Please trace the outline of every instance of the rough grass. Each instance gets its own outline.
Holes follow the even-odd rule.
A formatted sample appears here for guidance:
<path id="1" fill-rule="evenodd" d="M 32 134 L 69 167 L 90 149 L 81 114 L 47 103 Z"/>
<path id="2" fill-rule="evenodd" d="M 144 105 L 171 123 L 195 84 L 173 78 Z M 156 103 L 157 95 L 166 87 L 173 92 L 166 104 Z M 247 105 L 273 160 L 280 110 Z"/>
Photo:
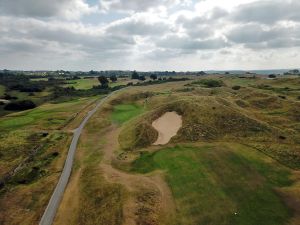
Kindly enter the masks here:
<path id="1" fill-rule="evenodd" d="M 70 127 L 65 130 L 71 129 L 73 121 L 77 123 L 77 117 L 82 118 L 85 114 L 78 113 L 94 102 L 95 98 L 85 98 L 57 104 L 45 104 L 34 109 L 8 115 L 4 116 L 0 118 L 0 178 L 1 182 L 7 175 L 9 179 L 5 178 L 5 186 L 0 188 L 0 224 L 37 224 L 41 214 L 48 201 L 58 177 L 64 163 L 66 150 L 68 149 L 71 135 L 63 130 L 66 124 Z M 9 176 L 14 169 L 20 165 L 19 169 L 13 176 Z"/>
<path id="2" fill-rule="evenodd" d="M 185 141 L 214 140 L 231 137 L 235 139 L 254 136 L 257 137 L 263 133 L 263 136 L 267 135 L 270 129 L 267 125 L 255 119 L 250 117 L 235 107 L 234 105 L 222 98 L 210 97 L 191 97 L 187 98 L 174 96 L 171 101 L 167 98 L 158 104 L 156 102 L 154 108 L 147 113 L 125 125 L 120 135 L 119 140 L 122 148 L 127 149 L 133 149 L 139 147 L 144 147 L 151 144 L 156 139 L 157 135 L 155 131 L 151 131 L 152 127 L 150 123 L 166 112 L 171 111 L 175 111 L 183 117 L 183 125 L 176 136 L 171 140 L 178 142 Z M 149 131 L 145 133 L 145 129 Z M 148 135 L 150 131 L 152 134 Z"/>
<path id="3" fill-rule="evenodd" d="M 2 85 L 0 85 L 0 97 L 4 95 L 5 91 L 5 87 Z"/>
<path id="4" fill-rule="evenodd" d="M 193 85 L 200 85 L 205 87 L 208 88 L 222 87 L 224 84 L 222 80 L 210 79 L 201 79 L 196 81 L 195 81 L 190 84 Z"/>
<path id="5" fill-rule="evenodd" d="M 118 105 L 115 105 L 111 116 L 112 121 L 117 123 L 120 124 L 121 124 L 139 115 L 144 112 L 144 108 L 142 106 L 135 104 L 122 104 Z"/>
<path id="6" fill-rule="evenodd" d="M 58 224 L 65 224 L 65 221 L 73 221 L 69 223 L 69 225 L 86 224 L 84 225 L 105 224 L 118 225 L 122 224 L 122 220 L 123 216 L 122 211 L 122 206 L 124 198 L 124 191 L 121 185 L 108 183 L 104 178 L 100 166 L 100 162 L 102 159 L 102 154 L 101 149 L 105 141 L 101 137 L 105 132 L 105 128 L 110 125 L 109 116 L 102 111 L 99 111 L 90 119 L 81 136 L 76 155 L 74 173 L 80 171 L 79 183 L 77 185 L 78 192 L 79 204 L 71 207 L 77 208 L 75 213 L 70 214 L 60 210 L 59 214 L 64 216 L 58 221 Z M 68 208 L 68 202 L 61 202 L 65 207 L 61 208 Z"/>
<path id="7" fill-rule="evenodd" d="M 243 147 L 239 145 L 231 144 L 235 148 L 231 149 L 226 145 L 203 145 L 199 147 L 187 146 L 180 146 L 163 149 L 155 153 L 145 153 L 133 163 L 133 171 L 143 173 L 147 173 L 157 169 L 165 171 L 167 180 L 174 196 L 177 209 L 178 224 L 226 224 L 231 225 L 235 224 L 246 225 L 274 225 L 285 224 L 291 216 L 291 212 L 285 205 L 274 189 L 291 185 L 289 178 L 289 170 L 268 159 L 262 154 L 255 152 L 251 149 Z"/>

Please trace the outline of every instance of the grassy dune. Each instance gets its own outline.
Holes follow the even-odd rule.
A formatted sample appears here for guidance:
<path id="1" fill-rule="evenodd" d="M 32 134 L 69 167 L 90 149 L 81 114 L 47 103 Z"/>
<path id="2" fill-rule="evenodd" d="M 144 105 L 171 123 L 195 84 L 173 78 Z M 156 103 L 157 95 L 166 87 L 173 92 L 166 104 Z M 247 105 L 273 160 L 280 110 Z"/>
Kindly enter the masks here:
<path id="1" fill-rule="evenodd" d="M 102 148 L 105 143 L 104 137 L 107 128 L 110 124 L 109 115 L 101 110 L 100 110 L 90 119 L 81 136 L 76 155 L 75 164 L 72 177 L 78 176 L 79 177 L 76 182 L 69 185 L 66 191 L 66 195 L 62 202 L 56 219 L 54 224 L 57 225 L 72 225 L 83 224 L 87 225 L 100 224 L 105 224 L 118 225 L 122 224 L 122 209 L 124 198 L 124 191 L 121 185 L 109 183 L 104 179 L 103 174 L 100 168 L 100 163 L 102 159 Z"/>
<path id="2" fill-rule="evenodd" d="M 233 224 L 250 225 L 255 224 L 268 225 L 286 224 L 299 218 L 296 201 L 300 199 L 299 193 L 291 190 L 297 189 L 299 180 L 294 175 L 300 167 L 299 128 L 299 119 L 296 115 L 300 108 L 299 102 L 295 97 L 299 92 L 292 84 L 300 79 L 269 80 L 261 78 L 229 78 L 221 78 L 221 87 L 214 88 L 203 86 L 201 81 L 169 86 L 164 85 L 160 88 L 154 86 L 139 91 L 153 91 L 148 100 L 143 114 L 123 125 L 119 140 L 122 150 L 134 157 L 142 155 L 131 163 L 131 172 L 147 174 L 157 170 L 163 171 L 166 175 L 166 179 L 171 189 L 177 207 L 178 221 L 174 224 Z M 154 135 L 150 135 L 152 121 L 167 111 L 175 111 L 183 116 L 183 126 L 171 141 L 177 147 L 168 147 L 153 151 L 152 144 Z M 128 170 L 128 164 L 121 164 L 120 168 Z M 236 85 L 241 85 L 241 89 L 235 90 L 231 88 Z M 142 100 L 131 98 L 131 104 Z M 125 116 L 126 112 L 119 111 L 120 117 Z M 281 88 L 285 88 L 284 96 Z M 126 98 L 128 103 L 129 96 L 127 93 Z M 285 86 L 292 87 L 289 91 Z M 165 93 L 160 92 L 163 88 Z"/>
<path id="3" fill-rule="evenodd" d="M 133 171 L 138 172 L 147 173 L 158 169 L 164 171 L 176 202 L 179 224 L 232 224 L 249 225 L 253 224 L 262 225 L 275 225 L 284 224 L 291 217 L 291 212 L 282 201 L 275 188 L 290 186 L 292 182 L 289 179 L 290 171 L 284 167 L 270 160 L 262 154 L 241 145 L 233 144 L 206 144 L 198 146 L 190 146 L 182 145 L 174 147 L 166 148 L 154 153 L 145 153 L 133 163 Z"/>

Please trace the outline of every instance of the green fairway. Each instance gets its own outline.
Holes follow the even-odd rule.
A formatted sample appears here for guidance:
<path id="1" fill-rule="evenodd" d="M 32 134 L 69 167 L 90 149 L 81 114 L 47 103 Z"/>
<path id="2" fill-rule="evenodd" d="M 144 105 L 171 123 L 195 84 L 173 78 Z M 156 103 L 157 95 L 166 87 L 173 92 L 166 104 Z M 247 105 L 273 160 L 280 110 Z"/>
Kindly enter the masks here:
<path id="1" fill-rule="evenodd" d="M 0 119 L 0 129 L 8 131 L 23 128 L 27 125 L 33 128 L 48 129 L 58 129 L 58 127 L 64 124 L 77 112 L 83 107 L 90 102 L 94 100 L 94 98 L 82 98 L 62 103 L 56 104 L 45 104 L 39 107 L 34 109 L 12 114 L 5 116 Z"/>
<path id="2" fill-rule="evenodd" d="M 97 78 L 93 78 L 85 79 L 81 78 L 83 79 L 69 81 L 69 84 L 65 85 L 67 87 L 74 87 L 76 89 L 81 89 L 83 90 L 90 89 L 94 86 L 96 86 L 100 84 Z"/>
<path id="3" fill-rule="evenodd" d="M 140 106 L 135 104 L 122 104 L 114 106 L 114 109 L 111 117 L 114 122 L 121 124 L 140 114 L 144 111 L 143 107 Z"/>
<path id="4" fill-rule="evenodd" d="M 233 145 L 202 145 L 200 147 L 186 146 L 179 146 L 163 149 L 155 153 L 145 153 L 133 163 L 133 171 L 143 173 L 147 173 L 158 169 L 166 172 L 166 178 L 174 196 L 178 214 L 177 217 L 179 224 L 205 224 L 218 225 L 222 224 L 235 225 L 274 225 L 285 224 L 291 216 L 291 212 L 284 204 L 274 189 L 291 185 L 289 178 L 289 171 L 285 168 L 274 162 L 269 160 L 266 156 L 253 150 L 237 144 Z"/>

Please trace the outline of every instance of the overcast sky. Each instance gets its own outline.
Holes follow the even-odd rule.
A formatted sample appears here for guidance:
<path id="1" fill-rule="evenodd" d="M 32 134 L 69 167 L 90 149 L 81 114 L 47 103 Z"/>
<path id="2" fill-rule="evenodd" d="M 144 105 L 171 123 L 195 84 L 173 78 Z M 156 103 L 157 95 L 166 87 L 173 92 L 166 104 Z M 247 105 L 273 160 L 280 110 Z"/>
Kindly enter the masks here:
<path id="1" fill-rule="evenodd" d="M 300 0 L 191 0 L 0 0 L 0 69 L 54 70 L 58 69 L 73 70 L 107 70 L 111 69 L 150 70 L 198 70 L 261 69 L 300 68 Z"/>

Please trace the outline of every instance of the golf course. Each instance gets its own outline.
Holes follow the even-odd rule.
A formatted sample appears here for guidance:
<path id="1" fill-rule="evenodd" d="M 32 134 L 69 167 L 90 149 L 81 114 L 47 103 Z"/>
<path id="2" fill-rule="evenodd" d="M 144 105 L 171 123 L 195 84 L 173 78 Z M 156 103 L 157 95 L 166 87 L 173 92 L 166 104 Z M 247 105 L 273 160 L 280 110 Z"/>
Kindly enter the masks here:
<path id="1" fill-rule="evenodd" d="M 182 224 L 189 225 L 199 224 L 226 225 L 297 225 L 300 218 L 300 148 L 299 91 L 300 78 L 291 76 L 268 79 L 264 76 L 231 76 L 207 75 L 202 77 L 192 76 L 185 80 L 167 80 L 163 82 L 144 82 L 148 85 L 135 85 L 107 94 L 69 99 L 41 104 L 36 108 L 2 116 L 0 120 L 1 134 L 1 159 L 0 170 L 2 175 L 7 177 L 1 190 L 0 202 L 1 206 L 0 224 L 37 224 L 74 225 L 78 224 L 151 225 L 161 224 L 172 225 Z M 67 182 L 66 186 L 59 189 L 63 193 L 60 197 L 53 192 L 60 178 Z M 71 172 L 68 176 L 64 175 L 65 159 L 74 157 L 70 163 Z M 49 201 L 51 196 L 57 200 L 55 208 Z M 78 141 L 75 145 L 71 141 L 77 134 Z M 28 152 L 33 145 L 38 147 Z M 121 85 L 127 80 L 123 79 Z"/>

